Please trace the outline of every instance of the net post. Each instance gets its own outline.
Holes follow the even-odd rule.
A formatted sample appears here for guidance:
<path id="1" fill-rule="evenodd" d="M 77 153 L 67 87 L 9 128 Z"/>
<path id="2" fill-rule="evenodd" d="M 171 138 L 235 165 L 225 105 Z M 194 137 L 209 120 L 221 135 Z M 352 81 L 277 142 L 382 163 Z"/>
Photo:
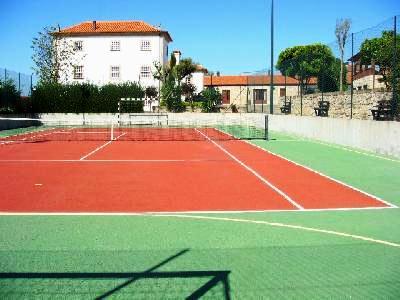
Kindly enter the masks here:
<path id="1" fill-rule="evenodd" d="M 268 135 L 269 131 L 268 125 L 269 121 L 268 123 L 269 119 L 267 114 L 265 115 L 264 124 L 265 122 L 264 126 L 265 136 L 265 140 L 267 140 L 268 142 L 269 138 L 269 133 Z"/>

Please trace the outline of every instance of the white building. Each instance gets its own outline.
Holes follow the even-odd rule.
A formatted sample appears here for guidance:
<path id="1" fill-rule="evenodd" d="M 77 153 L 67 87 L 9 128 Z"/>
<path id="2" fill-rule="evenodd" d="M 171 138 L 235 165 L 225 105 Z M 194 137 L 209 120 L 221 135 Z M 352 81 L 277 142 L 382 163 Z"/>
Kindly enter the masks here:
<path id="1" fill-rule="evenodd" d="M 67 83 L 80 82 L 90 82 L 99 85 L 103 85 L 108 83 L 137 82 L 146 87 L 151 86 L 158 87 L 159 81 L 153 78 L 154 63 L 165 65 L 168 60 L 168 44 L 173 40 L 168 32 L 141 21 L 88 21 L 60 30 L 54 34 L 58 38 L 58 43 L 73 48 L 74 55 L 73 60 L 73 65 L 63 68 L 61 72 L 60 80 Z"/>

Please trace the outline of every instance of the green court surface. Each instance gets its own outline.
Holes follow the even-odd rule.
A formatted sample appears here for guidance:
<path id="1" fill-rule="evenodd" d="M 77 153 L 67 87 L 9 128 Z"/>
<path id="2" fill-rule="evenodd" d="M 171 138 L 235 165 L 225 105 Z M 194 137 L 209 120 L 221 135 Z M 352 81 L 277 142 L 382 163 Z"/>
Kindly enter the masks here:
<path id="1" fill-rule="evenodd" d="M 127 299 L 195 299 L 200 297 L 212 299 L 400 299 L 400 208 L 358 210 L 236 213 L 173 215 L 96 216 L 0 216 L 0 299 L 90 299 L 94 298 Z M 271 141 L 256 140 L 251 142 L 261 147 L 400 206 L 400 161 L 365 152 L 274 133 L 270 134 Z"/>

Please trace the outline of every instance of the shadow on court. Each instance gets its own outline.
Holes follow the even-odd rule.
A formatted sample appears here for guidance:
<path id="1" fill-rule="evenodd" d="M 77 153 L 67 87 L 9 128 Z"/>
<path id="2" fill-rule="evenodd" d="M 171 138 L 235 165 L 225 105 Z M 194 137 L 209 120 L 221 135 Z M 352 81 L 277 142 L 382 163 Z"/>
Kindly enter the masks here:
<path id="1" fill-rule="evenodd" d="M 198 285 L 186 295 L 184 291 L 178 296 L 182 296 L 186 299 L 197 299 L 207 294 L 214 288 L 222 286 L 219 296 L 225 299 L 231 299 L 230 294 L 229 278 L 230 271 L 166 271 L 164 272 L 156 270 L 183 255 L 189 251 L 189 249 L 185 249 L 171 256 L 142 272 L 67 272 L 63 273 L 51 272 L 6 272 L 0 273 L 0 283 L 7 284 L 5 281 L 25 280 L 34 281 L 47 281 L 48 286 L 55 286 L 62 280 L 83 282 L 87 280 L 116 280 L 121 281 L 112 288 L 93 298 L 104 299 L 110 296 L 117 296 L 118 292 L 122 292 L 136 282 L 146 280 L 156 280 L 170 279 L 174 280 L 185 279 L 191 280 L 195 279 L 202 283 Z M 151 297 L 152 290 L 156 291 L 160 287 L 156 285 L 152 286 L 150 283 L 145 290 L 150 294 L 146 297 Z M 135 289 L 129 292 L 135 295 Z M 37 283 L 43 287 L 46 284 Z M 34 285 L 30 283 L 27 283 L 28 286 Z M 68 292 L 68 286 L 66 292 L 71 296 Z"/>

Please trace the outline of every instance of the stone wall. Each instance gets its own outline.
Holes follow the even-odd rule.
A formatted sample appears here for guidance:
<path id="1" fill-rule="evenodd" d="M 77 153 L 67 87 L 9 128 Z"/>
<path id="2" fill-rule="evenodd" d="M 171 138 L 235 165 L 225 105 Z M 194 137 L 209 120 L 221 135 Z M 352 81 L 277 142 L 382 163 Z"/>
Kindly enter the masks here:
<path id="1" fill-rule="evenodd" d="M 372 120 L 371 108 L 376 105 L 379 100 L 392 100 L 392 92 L 364 91 L 354 91 L 353 98 L 353 119 Z M 336 92 L 334 93 L 326 93 L 323 97 L 323 101 L 330 101 L 329 117 L 338 118 L 350 118 L 351 109 L 350 104 L 351 97 L 350 92 L 341 93 Z M 322 100 L 322 95 L 319 93 L 317 94 L 303 95 L 302 104 L 302 116 L 315 116 L 314 107 L 318 107 L 318 102 Z M 292 115 L 301 115 L 301 96 L 292 97 Z M 279 102 L 283 103 L 283 98 L 281 98 Z"/>

